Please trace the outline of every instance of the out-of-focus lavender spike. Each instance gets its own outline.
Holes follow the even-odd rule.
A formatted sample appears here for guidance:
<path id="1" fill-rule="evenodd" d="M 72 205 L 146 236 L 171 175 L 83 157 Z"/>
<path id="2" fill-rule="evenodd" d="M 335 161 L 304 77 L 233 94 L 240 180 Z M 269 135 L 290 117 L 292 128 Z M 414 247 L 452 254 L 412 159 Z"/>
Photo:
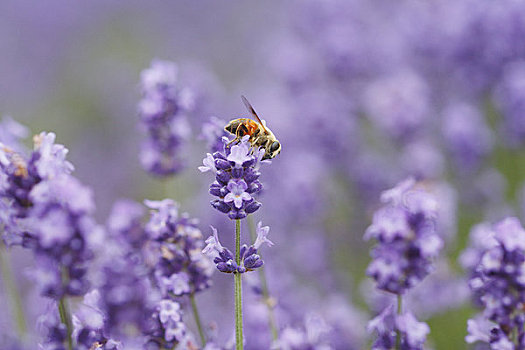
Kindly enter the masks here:
<path id="1" fill-rule="evenodd" d="M 472 106 L 463 103 L 459 103 L 448 107 L 444 112 L 443 134 L 445 145 L 455 161 L 456 167 L 456 172 L 469 172 L 476 171 L 482 161 L 492 150 L 493 141 L 491 132 L 479 111 Z"/>
<path id="2" fill-rule="evenodd" d="M 396 345 L 396 335 L 399 334 L 400 348 L 410 350 L 422 350 L 426 337 L 430 331 L 429 327 L 426 323 L 417 321 L 413 314 L 409 312 L 398 314 L 395 313 L 393 304 L 391 305 L 375 318 L 369 322 L 368 327 L 369 332 L 376 332 L 377 338 L 372 347 L 373 350 L 385 350 L 394 349 Z"/>
<path id="3" fill-rule="evenodd" d="M 22 244 L 22 233 L 27 230 L 25 220 L 33 204 L 30 195 L 34 187 L 42 181 L 51 180 L 56 177 L 69 174 L 73 170 L 73 166 L 65 158 L 68 151 L 63 145 L 55 144 L 55 134 L 42 132 L 34 137 L 35 148 L 28 158 L 12 149 L 7 145 L 1 145 L 0 154 L 0 197 L 3 198 L 2 205 L 6 209 L 2 214 L 2 220 L 4 224 L 4 240 L 9 244 Z"/>
<path id="4" fill-rule="evenodd" d="M 141 126 L 147 135 L 146 139 L 143 141 L 140 156 L 141 163 L 145 170 L 155 176 L 165 177 L 173 175 L 181 171 L 184 167 L 184 144 L 188 139 L 191 132 L 189 124 L 186 118 L 186 113 L 192 109 L 192 93 L 187 89 L 180 87 L 177 75 L 177 66 L 173 63 L 168 61 L 154 60 L 149 68 L 141 72 L 141 81 L 142 99 L 139 104 L 139 112 L 141 120 Z"/>
<path id="5" fill-rule="evenodd" d="M 385 77 L 370 84 L 365 93 L 364 103 L 366 110 L 367 117 L 381 130 L 394 140 L 406 142 L 413 138 L 427 123 L 427 119 L 430 118 L 430 110 L 429 106 L 430 100 L 428 88 L 424 79 L 415 72 L 411 71 L 402 71 L 394 75 Z"/>
<path id="6" fill-rule="evenodd" d="M 57 299 L 65 295 L 83 295 L 88 289 L 89 283 L 86 277 L 87 264 L 94 256 L 87 243 L 87 238 L 99 228 L 91 217 L 94 210 L 94 205 L 91 190 L 69 175 L 62 175 L 49 180 L 38 183 L 32 190 L 29 197 L 32 204 L 27 216 L 28 229 L 24 235 L 24 246 L 31 248 L 41 262 L 35 275 L 36 280 L 41 282 L 40 288 L 44 295 Z M 42 277 L 48 274 L 56 277 L 52 279 Z"/>
<path id="7" fill-rule="evenodd" d="M 151 209 L 151 217 L 145 227 L 146 232 L 150 239 L 147 249 L 147 253 L 154 268 L 154 275 L 164 297 L 170 295 L 179 296 L 192 294 L 210 288 L 213 269 L 211 261 L 202 252 L 204 245 L 202 233 L 196 226 L 197 221 L 191 218 L 185 213 L 179 215 L 178 204 L 171 200 L 167 199 L 162 201 L 146 201 L 146 205 Z"/>
<path id="8" fill-rule="evenodd" d="M 272 344 L 272 349 L 284 349 L 297 350 L 310 348 L 328 350 L 334 349 L 330 344 L 328 337 L 330 330 L 330 328 L 323 318 L 315 314 L 310 314 L 305 317 L 303 324 L 298 327 L 286 327 L 281 331 L 279 339 Z"/>
<path id="9" fill-rule="evenodd" d="M 487 328 L 480 324 L 485 321 L 478 319 L 469 321 L 467 341 L 471 342 L 478 341 L 489 342 L 492 349 L 517 348 L 525 346 L 525 333 L 524 329 L 525 317 L 521 307 L 525 299 L 524 286 L 525 282 L 523 265 L 525 261 L 525 231 L 516 217 L 509 217 L 493 225 L 493 234 L 488 235 L 489 240 L 483 253 L 476 268 L 476 273 L 471 277 L 469 284 L 471 288 L 480 298 L 483 308 L 483 318 L 493 322 L 489 337 L 486 331 L 481 330 Z"/>
<path id="10" fill-rule="evenodd" d="M 521 61 L 513 63 L 506 68 L 501 82 L 495 94 L 496 100 L 503 117 L 502 129 L 505 136 L 505 140 L 509 146 L 518 147 L 525 143 L 525 116 L 524 112 L 525 108 L 525 61 Z"/>
<path id="11" fill-rule="evenodd" d="M 365 239 L 375 238 L 378 242 L 372 252 L 373 259 L 367 270 L 367 274 L 375 280 L 379 289 L 398 294 L 402 294 L 423 279 L 432 269 L 432 259 L 436 258 L 443 245 L 442 239 L 437 235 L 436 228 L 437 203 L 431 194 L 415 184 L 413 180 L 406 180 L 390 190 L 383 193 L 381 198 L 385 205 L 374 214 L 373 223 L 366 231 Z"/>

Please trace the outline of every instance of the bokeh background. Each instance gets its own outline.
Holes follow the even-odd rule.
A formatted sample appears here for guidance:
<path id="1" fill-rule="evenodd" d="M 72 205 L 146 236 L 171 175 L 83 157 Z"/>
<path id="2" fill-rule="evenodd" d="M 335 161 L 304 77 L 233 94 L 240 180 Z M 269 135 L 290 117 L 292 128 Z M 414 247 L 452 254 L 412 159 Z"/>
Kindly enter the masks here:
<path id="1" fill-rule="evenodd" d="M 231 245 L 234 224 L 209 206 L 208 186 L 212 179 L 196 170 L 208 150 L 200 136 L 202 124 L 212 115 L 227 120 L 247 115 L 239 96 L 244 93 L 284 146 L 280 155 L 263 171 L 263 206 L 253 219 L 270 226 L 275 246 L 264 252 L 270 291 L 278 302 L 279 327 L 300 326 L 308 315 L 320 315 L 332 329 L 332 345 L 337 349 L 358 349 L 367 347 L 366 321 L 378 311 L 381 297 L 365 275 L 371 245 L 361 239 L 379 202 L 379 194 L 409 176 L 425 182 L 440 201 L 439 229 L 447 243 L 434 274 L 414 290 L 411 308 L 432 327 L 428 343 L 435 349 L 465 349 L 466 320 L 474 314 L 465 275 L 458 258 L 468 243 L 469 230 L 477 223 L 514 215 L 525 219 L 525 3 L 517 0 L 405 1 L 364 0 L 290 1 L 61 1 L 1 0 L 0 5 L 0 113 L 27 125 L 33 133 L 53 130 L 70 151 L 68 158 L 76 166 L 75 175 L 95 191 L 98 221 L 104 223 L 115 200 L 128 197 L 136 200 L 173 198 L 199 222 L 206 237 L 212 223 Z M 186 154 L 187 168 L 180 174 L 166 180 L 152 177 L 143 170 L 137 157 L 143 136 L 138 127 L 137 105 L 140 98 L 140 73 L 156 58 L 174 61 L 178 65 L 181 84 L 194 90 L 196 107 L 189 117 L 193 136 Z M 217 322 L 220 339 L 228 340 L 233 329 L 231 276 L 214 274 L 215 286 L 199 296 L 204 322 Z M 33 266 L 30 254 L 15 247 L 9 257 L 23 297 L 30 330 L 36 334 L 34 322 L 43 309 L 26 273 Z M 246 337 L 261 337 L 259 349 L 269 349 L 265 310 L 246 295 Z M 14 329 L 8 314 L 1 316 L 4 338 Z"/>

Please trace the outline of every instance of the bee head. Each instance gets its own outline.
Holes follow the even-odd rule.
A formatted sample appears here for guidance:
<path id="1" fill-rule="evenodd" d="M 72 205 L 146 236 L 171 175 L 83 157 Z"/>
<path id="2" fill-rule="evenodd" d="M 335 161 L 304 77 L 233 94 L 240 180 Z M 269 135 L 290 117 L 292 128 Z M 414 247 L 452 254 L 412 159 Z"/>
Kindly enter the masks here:
<path id="1" fill-rule="evenodd" d="M 263 160 L 267 159 L 271 159 L 275 157 L 276 155 L 280 153 L 281 147 L 280 143 L 276 140 L 275 141 L 271 143 L 266 147 L 266 151 L 262 159 Z"/>

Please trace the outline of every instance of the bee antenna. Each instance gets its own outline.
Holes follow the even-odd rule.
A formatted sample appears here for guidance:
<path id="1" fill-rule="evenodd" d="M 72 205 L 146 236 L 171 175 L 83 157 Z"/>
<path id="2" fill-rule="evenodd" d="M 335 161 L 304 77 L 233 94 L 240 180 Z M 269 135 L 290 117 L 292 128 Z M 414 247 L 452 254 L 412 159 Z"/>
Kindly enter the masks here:
<path id="1" fill-rule="evenodd" d="M 249 102 L 244 95 L 241 95 L 241 98 L 245 106 L 248 110 L 257 120 L 264 130 L 266 133 L 267 131 L 267 130 L 261 120 L 252 106 Z"/>

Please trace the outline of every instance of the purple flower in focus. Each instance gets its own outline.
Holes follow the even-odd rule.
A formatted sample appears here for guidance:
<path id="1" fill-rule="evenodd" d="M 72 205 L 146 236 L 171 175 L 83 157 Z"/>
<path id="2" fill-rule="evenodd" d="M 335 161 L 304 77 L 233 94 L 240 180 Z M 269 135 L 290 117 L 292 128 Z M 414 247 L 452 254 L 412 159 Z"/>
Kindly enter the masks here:
<path id="1" fill-rule="evenodd" d="M 253 199 L 250 194 L 246 192 L 248 186 L 244 180 L 236 180 L 231 179 L 226 187 L 229 192 L 224 197 L 224 202 L 229 204 L 233 203 L 235 209 L 239 209 L 243 207 L 243 202 L 249 202 Z"/>
<path id="2" fill-rule="evenodd" d="M 378 242 L 371 253 L 373 260 L 368 267 L 367 274 L 375 280 L 379 289 L 398 294 L 402 294 L 423 279 L 432 269 L 432 260 L 436 258 L 443 245 L 443 241 L 436 232 L 437 203 L 431 194 L 427 192 L 411 179 L 399 184 L 391 190 L 383 192 L 381 198 L 385 205 L 375 213 L 372 224 L 365 233 L 365 239 L 375 238 Z"/>
<path id="3" fill-rule="evenodd" d="M 256 229 L 257 235 L 256 241 L 252 245 L 248 246 L 245 243 L 240 249 L 240 265 L 236 263 L 233 253 L 227 248 L 223 247 L 219 240 L 217 230 L 213 227 L 211 227 L 213 234 L 206 241 L 207 245 L 202 251 L 203 253 L 215 258 L 214 261 L 218 270 L 225 273 L 243 273 L 248 271 L 252 271 L 262 266 L 264 262 L 258 254 L 258 250 L 263 243 L 265 243 L 269 246 L 274 245 L 267 237 L 270 228 L 267 226 L 263 227 L 261 222 L 259 222 Z"/>
<path id="4" fill-rule="evenodd" d="M 177 67 L 173 62 L 154 60 L 149 68 L 141 72 L 141 79 L 142 99 L 139 104 L 139 112 L 141 120 L 141 126 L 147 134 L 147 138 L 143 141 L 140 157 L 143 168 L 153 175 L 164 177 L 179 173 L 184 167 L 182 154 L 183 154 L 182 146 L 189 137 L 191 132 L 189 124 L 186 118 L 186 114 L 191 108 L 191 94 L 188 89 L 180 89 L 177 74 Z"/>
<path id="5" fill-rule="evenodd" d="M 245 218 L 248 215 L 258 210 L 261 204 L 253 197 L 262 190 L 262 185 L 258 180 L 260 175 L 259 168 L 261 163 L 270 161 L 261 161 L 265 149 L 254 150 L 248 141 L 249 137 L 245 136 L 240 143 L 229 147 L 225 147 L 223 152 L 215 152 L 212 156 L 208 153 L 207 157 L 203 160 L 203 166 L 199 167 L 200 172 L 212 171 L 215 175 L 216 180 L 210 186 L 209 193 L 219 198 L 210 202 L 214 208 L 226 214 L 232 220 Z M 227 142 L 224 138 L 222 142 Z"/>

